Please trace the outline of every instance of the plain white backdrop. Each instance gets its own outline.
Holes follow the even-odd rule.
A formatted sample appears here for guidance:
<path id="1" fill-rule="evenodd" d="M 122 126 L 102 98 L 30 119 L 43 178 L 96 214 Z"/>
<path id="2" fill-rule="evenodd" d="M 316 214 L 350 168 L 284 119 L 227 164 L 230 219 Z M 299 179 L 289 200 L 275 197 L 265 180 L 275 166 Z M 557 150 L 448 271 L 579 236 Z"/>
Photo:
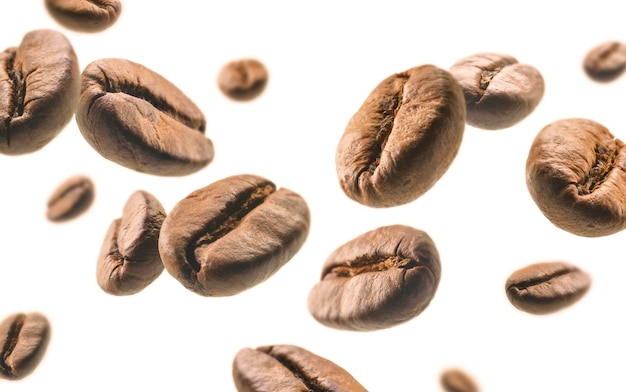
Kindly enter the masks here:
<path id="1" fill-rule="evenodd" d="M 0 319 L 14 312 L 42 311 L 54 328 L 51 343 L 38 369 L 22 381 L 0 381 L 0 390 L 132 391 L 179 390 L 234 392 L 230 363 L 240 348 L 272 344 L 296 344 L 343 366 L 371 392 L 439 391 L 439 372 L 455 365 L 473 375 L 484 392 L 618 390 L 622 385 L 626 346 L 623 284 L 626 269 L 624 232 L 601 238 L 582 238 L 558 229 L 543 216 L 527 193 L 524 168 L 528 151 L 536 132 L 555 119 L 585 117 L 607 126 L 617 138 L 626 139 L 626 76 L 606 85 L 588 80 L 580 65 L 587 51 L 606 40 L 626 40 L 622 13 L 610 1 L 571 2 L 564 8 L 544 2 L 451 1 L 311 2 L 265 1 L 223 2 L 123 0 L 123 13 L 113 28 L 94 34 L 72 32 L 57 24 L 47 13 L 42 0 L 3 1 L 0 28 L 0 50 L 18 45 L 26 31 L 49 27 L 65 33 L 75 47 L 81 69 L 97 58 L 118 57 L 141 63 L 172 81 L 204 110 L 208 123 L 206 134 L 215 142 L 215 160 L 202 171 L 182 178 L 164 178 L 134 172 L 101 158 L 83 139 L 74 120 L 44 149 L 24 156 L 0 156 Z M 335 148 L 346 124 L 373 88 L 387 76 L 426 63 L 448 69 L 457 59 L 480 52 L 502 52 L 539 69 L 546 82 L 545 96 L 534 113 L 512 128 L 491 132 L 467 126 L 460 152 L 445 176 L 425 195 L 406 206 L 375 210 L 350 201 L 339 188 L 334 165 Z M 258 174 L 301 194 L 309 204 L 313 221 L 309 237 L 297 255 L 268 281 L 236 296 L 208 299 L 189 292 L 165 271 L 151 286 L 131 297 L 115 297 L 102 292 L 95 281 L 96 260 L 105 232 L 132 192 L 141 188 L 154 194 L 168 211 L 189 193 L 226 176 L 244 173 Z M 406 224 L 428 232 L 441 254 L 442 279 L 434 300 L 422 314 L 405 324 L 382 331 L 362 333 L 333 330 L 316 323 L 305 307 L 309 290 L 319 279 L 323 262 L 334 249 L 365 231 L 389 224 Z M 566 260 L 591 273 L 593 284 L 587 295 L 572 307 L 548 316 L 532 316 L 516 310 L 505 297 L 504 282 L 511 272 L 532 262 Z M 236 103 L 222 96 L 216 84 L 217 73 L 227 61 L 252 56 L 265 63 L 271 76 L 266 91 L 252 103 Z M 64 224 L 49 223 L 45 218 L 46 198 L 67 177 L 81 173 L 93 177 L 97 194 L 92 208 L 80 218 Z"/>

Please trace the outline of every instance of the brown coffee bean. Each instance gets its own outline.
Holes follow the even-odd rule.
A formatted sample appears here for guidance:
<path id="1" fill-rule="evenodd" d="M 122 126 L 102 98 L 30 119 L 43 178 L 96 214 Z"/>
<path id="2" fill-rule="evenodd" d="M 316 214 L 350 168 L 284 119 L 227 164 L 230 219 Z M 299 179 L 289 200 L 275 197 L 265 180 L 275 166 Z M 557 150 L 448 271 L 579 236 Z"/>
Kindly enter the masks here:
<path id="1" fill-rule="evenodd" d="M 369 331 L 392 327 L 416 317 L 425 310 L 435 295 L 440 280 L 441 270 L 439 255 L 433 240 L 424 232 L 404 225 L 394 225 L 377 228 L 357 237 L 336 249 L 325 262 L 320 282 L 313 287 L 308 297 L 308 308 L 312 316 L 322 324 L 336 329 L 362 331 Z"/>
<path id="2" fill-rule="evenodd" d="M 250 288 L 266 280 L 275 273 L 297 253 L 308 235 L 310 224 L 310 214 L 307 204 L 301 196 L 285 188 L 278 189 L 271 181 L 256 175 L 237 175 L 222 179 L 195 191 L 176 204 L 164 221 L 159 240 L 159 250 L 166 270 L 189 290 L 204 296 L 230 296 Z"/>
<path id="3" fill-rule="evenodd" d="M 525 118 L 535 110 L 542 98 L 545 90 L 544 79 L 537 69 L 529 65 L 521 64 L 512 56 L 494 53 L 481 53 L 466 57 L 458 61 L 449 69 L 462 87 L 466 104 L 467 116 L 466 120 L 468 125 L 488 130 L 497 130 L 511 127 Z"/>
<path id="4" fill-rule="evenodd" d="M 69 29 L 82 32 L 99 32 L 106 29 L 115 23 L 118 19 L 122 10 L 122 6 L 120 0 L 45 0 L 46 7 L 50 15 L 60 24 Z"/>
<path id="5" fill-rule="evenodd" d="M 510 302 L 518 309 L 536 315 L 542 315 L 552 313 L 572 305 L 583 297 L 589 289 L 591 284 L 591 279 L 590 275 L 571 264 L 559 261 L 545 262 L 533 264 L 514 272 L 507 280 L 505 286 L 506 294 Z"/>
<path id="6" fill-rule="evenodd" d="M 19 380 L 31 374 L 41 362 L 48 346 L 50 338 L 50 325 L 47 318 L 43 315 L 34 311 L 33 313 L 19 313 L 13 314 L 5 318 L 0 324 L 0 378 L 11 380 Z"/>
<path id="7" fill-rule="evenodd" d="M 62 34 L 54 30 L 42 29 L 27 33 L 18 47 L 11 47 L 0 53 L 0 153 L 14 155 L 30 153 L 41 149 L 60 133 L 73 117 L 76 107 L 80 90 L 80 72 L 77 57 L 69 40 Z"/>
<path id="8" fill-rule="evenodd" d="M 122 217 L 113 221 L 106 234 L 98 259 L 96 273 L 98 285 L 106 292 L 113 295 L 129 295 L 138 293 L 159 277 L 164 268 L 158 250 L 158 241 L 161 227 L 166 213 L 160 202 L 151 194 L 145 191 L 139 190 L 131 195 L 124 206 Z"/>
<path id="9" fill-rule="evenodd" d="M 264 64 L 255 59 L 243 59 L 232 61 L 223 66 L 218 75 L 217 82 L 218 86 L 224 95 L 234 100 L 241 101 L 249 101 L 259 96 L 264 90 L 268 81 L 268 72 Z"/>
<path id="10" fill-rule="evenodd" d="M 291 345 L 262 346 L 256 349 L 246 348 L 239 351 L 233 360 L 232 372 L 235 385 L 238 392 L 275 392 L 279 391 L 302 392 L 368 392 L 350 373 L 343 368 L 328 360 L 299 347 Z"/>
<path id="11" fill-rule="evenodd" d="M 47 206 L 47 219 L 53 222 L 64 222 L 75 218 L 87 211 L 93 203 L 95 196 L 95 187 L 93 181 L 88 177 L 84 175 L 77 175 L 67 179 L 56 188 L 48 199 Z"/>
<path id="12" fill-rule="evenodd" d="M 139 64 L 123 59 L 102 59 L 90 63 L 82 72 L 82 90 L 76 114 L 76 120 L 81 133 L 89 144 L 105 158 L 135 171 L 162 176 L 180 176 L 194 173 L 208 165 L 214 159 L 213 143 L 204 135 L 206 124 L 205 117 L 198 107 L 173 84 L 157 73 Z"/>
<path id="13" fill-rule="evenodd" d="M 591 120 L 574 118 L 555 121 L 542 129 L 534 139 L 526 163 L 526 183 L 531 196 L 541 211 L 554 225 L 573 234 L 586 237 L 596 237 L 610 235 L 626 228 L 626 152 L 623 142 L 615 137 L 603 126 Z"/>
<path id="14" fill-rule="evenodd" d="M 465 125 L 465 105 L 461 89 L 450 73 L 431 65 L 423 65 L 389 77 L 375 88 L 349 122 L 339 142 L 336 153 L 336 167 L 340 186 L 347 196 L 364 205 L 374 207 L 390 207 L 408 203 L 416 199 L 432 187 L 448 169 L 460 148 Z"/>
<path id="15" fill-rule="evenodd" d="M 479 389 L 475 381 L 466 373 L 460 369 L 450 368 L 443 371 L 440 377 L 440 382 L 445 392 L 478 392 Z"/>
<path id="16" fill-rule="evenodd" d="M 593 80 L 599 82 L 610 82 L 616 79 L 623 74 L 626 69 L 626 44 L 618 41 L 609 41 L 601 44 L 590 50 L 586 55 L 583 62 L 583 68 L 587 75 Z"/>

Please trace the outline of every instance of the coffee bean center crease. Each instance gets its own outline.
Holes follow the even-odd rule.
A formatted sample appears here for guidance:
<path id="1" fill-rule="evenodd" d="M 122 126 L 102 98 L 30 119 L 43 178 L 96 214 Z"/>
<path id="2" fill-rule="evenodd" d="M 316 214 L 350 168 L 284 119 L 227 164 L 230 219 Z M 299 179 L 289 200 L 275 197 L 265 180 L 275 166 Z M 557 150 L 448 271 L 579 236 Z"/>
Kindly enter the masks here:
<path id="1" fill-rule="evenodd" d="M 381 156 L 394 125 L 397 113 L 403 102 L 404 85 L 410 76 L 403 74 L 399 74 L 398 77 L 404 79 L 404 83 L 401 83 L 399 89 L 395 94 L 385 99 L 380 109 L 377 114 L 381 119 L 376 135 L 374 146 L 380 147 L 373 151 L 373 155 L 366 171 L 372 174 L 375 172 L 380 163 Z"/>
<path id="2" fill-rule="evenodd" d="M 209 222 L 213 227 L 207 227 L 204 234 L 200 236 L 197 240 L 191 242 L 186 252 L 186 256 L 187 261 L 194 271 L 199 272 L 201 267 L 196 258 L 195 253 L 197 249 L 210 244 L 218 240 L 226 235 L 237 227 L 245 216 L 249 214 L 252 210 L 264 202 L 267 197 L 275 191 L 275 187 L 269 184 L 262 187 L 258 187 L 254 189 L 247 195 L 237 202 L 227 206 L 224 220 Z"/>
<path id="3" fill-rule="evenodd" d="M 147 102 L 159 111 L 169 116 L 195 130 L 197 121 L 191 118 L 184 113 L 175 109 L 167 100 L 165 97 L 159 97 L 151 91 L 148 84 L 142 83 L 139 79 L 136 83 L 126 80 L 111 80 L 107 75 L 107 71 L 98 66 L 102 74 L 102 80 L 104 87 L 105 93 L 120 94 L 124 94 L 129 95 Z M 205 132 L 205 124 L 201 123 L 197 129 L 199 132 Z M 97 96 L 92 100 L 91 105 L 97 100 L 101 96 Z M 87 112 L 89 113 L 90 107 Z"/>
<path id="4" fill-rule="evenodd" d="M 397 256 L 390 256 L 380 260 L 372 261 L 367 259 L 363 259 L 352 262 L 348 265 L 343 265 L 334 267 L 329 271 L 327 275 L 331 274 L 340 277 L 352 277 L 361 274 L 371 272 L 378 272 L 396 268 L 403 269 L 409 269 L 419 266 L 418 262 L 409 258 L 405 258 L 395 255 Z"/>
<path id="5" fill-rule="evenodd" d="M 0 370 L 4 375 L 9 376 L 13 376 L 15 371 L 11 367 L 7 362 L 8 357 L 12 354 L 17 344 L 18 338 L 26 317 L 25 315 L 19 315 L 11 326 L 4 346 L 2 349 L 2 355 L 0 358 Z"/>
<path id="6" fill-rule="evenodd" d="M 549 284 L 553 280 L 557 279 L 558 277 L 577 272 L 575 268 L 564 268 L 555 272 L 539 276 L 520 282 L 511 285 L 510 287 L 521 291 L 533 286 L 535 286 L 546 283 Z"/>
<path id="7" fill-rule="evenodd" d="M 588 176 L 579 184 L 577 184 L 578 195 L 580 196 L 590 194 L 603 183 L 615 166 L 615 161 L 618 154 L 617 148 L 611 149 L 604 146 L 596 146 L 595 151 L 596 160 L 589 172 Z"/>

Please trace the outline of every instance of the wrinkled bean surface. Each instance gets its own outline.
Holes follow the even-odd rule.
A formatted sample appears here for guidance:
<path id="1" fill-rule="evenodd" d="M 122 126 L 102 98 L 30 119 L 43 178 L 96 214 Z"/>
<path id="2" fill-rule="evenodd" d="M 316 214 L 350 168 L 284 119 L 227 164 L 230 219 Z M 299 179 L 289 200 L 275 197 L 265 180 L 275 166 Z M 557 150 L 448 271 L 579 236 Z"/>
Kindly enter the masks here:
<path id="1" fill-rule="evenodd" d="M 195 191 L 177 203 L 164 220 L 159 241 L 159 250 L 166 270 L 190 290 L 203 296 L 229 296 L 248 289 L 266 280 L 275 273 L 297 253 L 308 235 L 310 224 L 310 213 L 307 204 L 299 194 L 285 188 L 278 189 L 274 183 L 260 176 L 243 174 L 227 177 Z"/>
<path id="2" fill-rule="evenodd" d="M 554 121 L 542 129 L 536 136 L 531 146 L 526 163 L 526 183 L 531 196 L 541 211 L 554 225 L 573 234 L 586 237 L 598 237 L 613 234 L 626 228 L 626 153 L 623 142 L 612 135 L 606 127 L 589 119 L 571 118 Z"/>
<path id="3" fill-rule="evenodd" d="M 131 195 L 124 206 L 122 217 L 112 222 L 105 236 L 98 259 L 96 273 L 98 285 L 106 292 L 115 295 L 130 295 L 141 291 L 156 279 L 162 272 L 164 268 L 158 250 L 158 241 L 161 227 L 166 215 L 164 208 L 154 195 L 140 189 Z"/>
<path id="4" fill-rule="evenodd" d="M 369 331 L 392 327 L 416 317 L 425 310 L 435 295 L 440 280 L 441 270 L 439 255 L 433 240 L 424 232 L 405 225 L 394 225 L 381 227 L 363 234 L 339 247 L 329 256 L 324 265 L 320 282 L 313 287 L 308 297 L 308 307 L 311 314 L 317 321 L 329 327 L 346 330 Z"/>
<path id="5" fill-rule="evenodd" d="M 191 174 L 205 167 L 212 161 L 214 153 L 212 141 L 205 136 L 206 119 L 199 108 L 178 88 L 162 76 L 140 64 L 122 59 L 100 59 L 89 64 L 82 72 L 82 89 L 76 115 L 76 121 L 82 135 L 89 144 L 105 158 L 135 171 L 162 176 L 181 176 Z"/>
<path id="6" fill-rule="evenodd" d="M 460 86 L 449 72 L 432 65 L 423 65 L 388 77 L 373 90 L 350 120 L 338 144 L 336 152 L 336 169 L 340 186 L 347 196 L 364 205 L 374 207 L 390 207 L 409 203 L 425 193 L 439 180 L 448 169 L 460 148 L 465 126 L 465 104 Z"/>

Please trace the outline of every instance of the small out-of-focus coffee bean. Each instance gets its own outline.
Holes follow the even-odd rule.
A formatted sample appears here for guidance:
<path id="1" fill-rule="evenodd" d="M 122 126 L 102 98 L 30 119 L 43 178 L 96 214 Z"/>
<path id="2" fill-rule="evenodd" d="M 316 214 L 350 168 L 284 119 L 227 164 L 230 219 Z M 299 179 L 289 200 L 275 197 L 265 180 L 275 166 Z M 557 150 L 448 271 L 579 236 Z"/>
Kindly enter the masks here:
<path id="1" fill-rule="evenodd" d="M 591 287 L 591 278 L 589 274 L 569 263 L 558 261 L 544 262 L 532 264 L 516 271 L 508 278 L 505 284 L 506 295 L 511 303 L 518 309 L 531 314 L 542 315 L 552 313 L 572 305 L 583 297 Z"/>
<path id="2" fill-rule="evenodd" d="M 218 75 L 217 82 L 218 86 L 224 95 L 236 101 L 248 101 L 257 97 L 264 91 L 268 81 L 269 75 L 265 65 L 256 59 L 243 59 L 230 62 L 223 66 Z"/>
<path id="3" fill-rule="evenodd" d="M 610 82 L 616 79 L 623 74 L 626 69 L 626 44 L 619 41 L 607 41 L 591 49 L 586 55 L 583 61 L 583 68 L 587 75 L 593 80 L 599 82 Z"/>
<path id="4" fill-rule="evenodd" d="M 93 181 L 88 177 L 84 175 L 77 175 L 67 179 L 56 188 L 49 198 L 47 204 L 47 219 L 53 222 L 64 222 L 75 218 L 87 211 L 92 204 L 95 197 L 95 187 Z"/>
<path id="5" fill-rule="evenodd" d="M 460 369 L 456 368 L 450 368 L 443 371 L 440 376 L 440 382 L 445 392 L 478 392 L 479 390 L 478 386 L 475 381 L 465 372 Z"/>

